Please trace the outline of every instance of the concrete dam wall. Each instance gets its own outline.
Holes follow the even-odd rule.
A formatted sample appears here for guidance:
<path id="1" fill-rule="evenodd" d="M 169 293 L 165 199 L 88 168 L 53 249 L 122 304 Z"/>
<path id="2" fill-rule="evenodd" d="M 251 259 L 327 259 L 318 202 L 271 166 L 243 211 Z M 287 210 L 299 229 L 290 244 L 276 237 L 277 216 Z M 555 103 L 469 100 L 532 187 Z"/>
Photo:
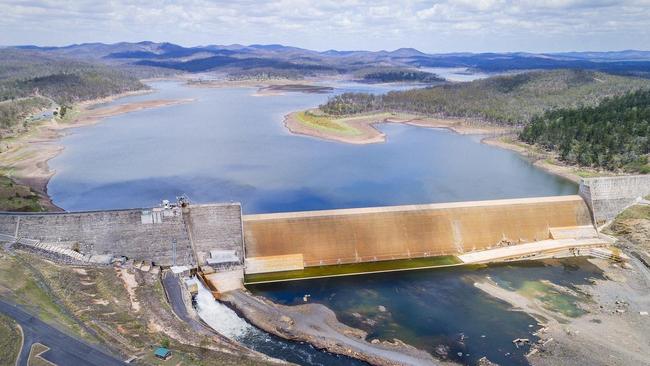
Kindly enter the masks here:
<path id="1" fill-rule="evenodd" d="M 593 218 L 597 225 L 601 225 L 613 219 L 624 209 L 638 200 L 650 194 L 650 175 L 638 175 L 634 176 L 604 177 L 583 179 L 580 185 L 580 194 L 585 200 L 589 206 L 593 214 Z"/>
<path id="2" fill-rule="evenodd" d="M 247 271 L 257 272 L 299 269 L 302 264 L 306 267 L 371 261 L 460 254 L 465 252 L 515 244 L 545 240 L 550 238 L 550 229 L 592 225 L 590 212 L 584 200 L 578 195 L 567 196 L 436 204 L 269 214 L 253 215 L 243 215 Z"/>
<path id="3" fill-rule="evenodd" d="M 192 244 L 198 255 L 205 257 L 211 249 L 226 249 L 235 250 L 241 257 L 242 251 L 241 218 L 241 209 L 239 204 L 211 204 L 209 205 L 193 205 L 185 214 L 180 207 L 134 209 L 88 212 L 28 214 L 0 213 L 0 233 L 7 234 L 22 238 L 35 239 L 47 243 L 67 245 L 75 244 L 83 254 L 97 255 L 102 254 L 122 255 L 133 259 L 148 260 L 160 265 L 173 265 L 174 251 L 177 264 L 194 264 Z"/>

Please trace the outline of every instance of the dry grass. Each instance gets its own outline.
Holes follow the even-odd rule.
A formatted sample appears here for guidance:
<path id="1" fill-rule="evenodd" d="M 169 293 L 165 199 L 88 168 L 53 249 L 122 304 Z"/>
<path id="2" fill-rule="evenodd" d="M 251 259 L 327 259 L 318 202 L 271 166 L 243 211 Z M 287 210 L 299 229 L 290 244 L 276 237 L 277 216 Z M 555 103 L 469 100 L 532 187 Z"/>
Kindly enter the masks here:
<path id="1" fill-rule="evenodd" d="M 50 349 L 46 346 L 40 343 L 36 343 L 32 345 L 28 361 L 28 366 L 57 366 L 53 363 L 39 356 Z"/>
<path id="2" fill-rule="evenodd" d="M 101 343 L 121 356 L 136 355 L 143 359 L 139 364 L 152 365 L 161 364 L 149 355 L 165 338 L 170 340 L 170 348 L 175 355 L 173 365 L 262 365 L 266 363 L 238 348 L 225 343 L 210 333 L 195 332 L 186 324 L 174 316 L 167 304 L 159 276 L 133 269 L 120 269 L 123 273 L 128 271 L 129 285 L 134 296 L 143 305 L 136 311 L 122 276 L 114 267 L 90 267 L 78 268 L 58 265 L 27 253 L 17 252 L 11 257 L 0 250 L 0 296 L 8 298 L 36 312 L 44 321 L 61 325 L 71 333 L 82 336 L 88 341 Z M 79 323 L 83 324 L 88 329 L 79 328 Z M 24 266 L 26 262 L 32 263 L 32 267 Z"/>
<path id="3" fill-rule="evenodd" d="M 338 134 L 351 135 L 357 135 L 361 132 L 345 123 L 340 119 L 336 119 L 326 116 L 315 115 L 309 111 L 302 111 L 295 114 L 295 118 L 301 123 L 313 128 L 321 130 L 325 130 L 338 133 Z"/>
<path id="4" fill-rule="evenodd" d="M 20 350 L 21 344 L 21 334 L 14 320 L 1 314 L 0 317 L 0 365 L 13 365 L 15 362 Z"/>

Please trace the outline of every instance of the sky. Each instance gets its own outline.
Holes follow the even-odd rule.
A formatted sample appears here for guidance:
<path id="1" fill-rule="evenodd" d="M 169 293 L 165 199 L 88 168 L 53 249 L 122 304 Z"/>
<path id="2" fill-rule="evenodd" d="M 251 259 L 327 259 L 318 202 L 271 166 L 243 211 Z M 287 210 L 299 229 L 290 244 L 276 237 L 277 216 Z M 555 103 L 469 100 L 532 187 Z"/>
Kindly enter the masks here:
<path id="1" fill-rule="evenodd" d="M 403 47 L 412 47 L 428 53 L 462 52 L 522 52 L 601 51 L 631 49 L 650 50 L 650 0 L 449 0 L 431 1 L 409 0 L 282 0 L 278 1 L 234 0 L 76 0 L 0 0 L 0 45 L 30 44 L 56 46 L 87 42 L 164 41 L 189 46 L 216 44 L 281 44 L 317 50 L 391 50 Z"/>

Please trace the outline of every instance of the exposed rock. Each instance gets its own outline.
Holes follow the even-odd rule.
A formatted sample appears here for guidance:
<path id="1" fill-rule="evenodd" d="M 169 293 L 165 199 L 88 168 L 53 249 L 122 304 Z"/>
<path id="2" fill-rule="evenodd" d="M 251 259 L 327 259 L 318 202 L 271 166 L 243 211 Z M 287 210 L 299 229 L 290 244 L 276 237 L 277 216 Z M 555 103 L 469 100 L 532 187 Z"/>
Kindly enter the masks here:
<path id="1" fill-rule="evenodd" d="M 443 359 L 448 357 L 449 351 L 449 346 L 441 344 L 439 344 L 434 348 L 434 352 L 438 357 L 443 358 Z"/>
<path id="2" fill-rule="evenodd" d="M 493 362 L 492 362 L 484 356 L 477 361 L 477 366 L 499 366 L 499 365 Z"/>
<path id="3" fill-rule="evenodd" d="M 294 322 L 289 316 L 283 315 L 280 318 L 281 321 L 289 324 L 292 325 L 294 324 Z"/>

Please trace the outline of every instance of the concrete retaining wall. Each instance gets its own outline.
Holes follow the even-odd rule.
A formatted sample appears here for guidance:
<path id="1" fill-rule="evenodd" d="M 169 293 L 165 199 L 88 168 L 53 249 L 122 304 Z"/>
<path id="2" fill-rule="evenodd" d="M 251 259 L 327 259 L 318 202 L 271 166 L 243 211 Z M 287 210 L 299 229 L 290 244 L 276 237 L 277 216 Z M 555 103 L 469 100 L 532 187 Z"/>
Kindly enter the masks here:
<path id="1" fill-rule="evenodd" d="M 241 205 L 237 203 L 216 205 L 212 204 L 200 205 L 191 205 L 188 213 L 185 217 L 192 231 L 192 239 L 199 258 L 201 264 L 209 256 L 209 251 L 214 249 L 227 250 L 234 250 L 239 258 L 243 260 L 243 242 L 241 212 Z"/>
<path id="2" fill-rule="evenodd" d="M 257 257 L 303 254 L 305 266 L 311 266 L 440 255 L 454 255 L 468 251 L 492 248 L 497 246 L 550 239 L 550 228 L 592 225 L 590 213 L 583 199 L 575 195 L 569 196 L 405 206 L 256 215 L 244 215 L 246 258 Z"/>
<path id="3" fill-rule="evenodd" d="M 29 214 L 0 213 L 0 233 L 4 233 L 51 243 L 64 242 L 78 242 L 81 253 L 90 255 L 101 254 L 123 255 L 135 259 L 152 261 L 160 265 L 171 265 L 174 257 L 172 242 L 176 242 L 176 265 L 188 265 L 194 263 L 193 254 L 185 220 L 180 208 L 156 213 L 156 223 L 143 219 L 143 212 L 152 212 L 152 209 L 134 209 L 90 212 Z M 197 251 L 208 251 L 212 249 L 238 249 L 241 254 L 241 225 L 239 204 L 216 204 L 212 205 L 198 205 L 191 209 Z"/>
<path id="4" fill-rule="evenodd" d="M 632 204 L 638 199 L 650 194 L 650 175 L 639 175 L 635 176 L 605 177 L 583 179 L 580 185 L 579 193 L 584 199 L 588 205 L 593 215 L 594 221 L 599 225 L 603 224 L 610 220 L 614 219 L 622 210 Z"/>

